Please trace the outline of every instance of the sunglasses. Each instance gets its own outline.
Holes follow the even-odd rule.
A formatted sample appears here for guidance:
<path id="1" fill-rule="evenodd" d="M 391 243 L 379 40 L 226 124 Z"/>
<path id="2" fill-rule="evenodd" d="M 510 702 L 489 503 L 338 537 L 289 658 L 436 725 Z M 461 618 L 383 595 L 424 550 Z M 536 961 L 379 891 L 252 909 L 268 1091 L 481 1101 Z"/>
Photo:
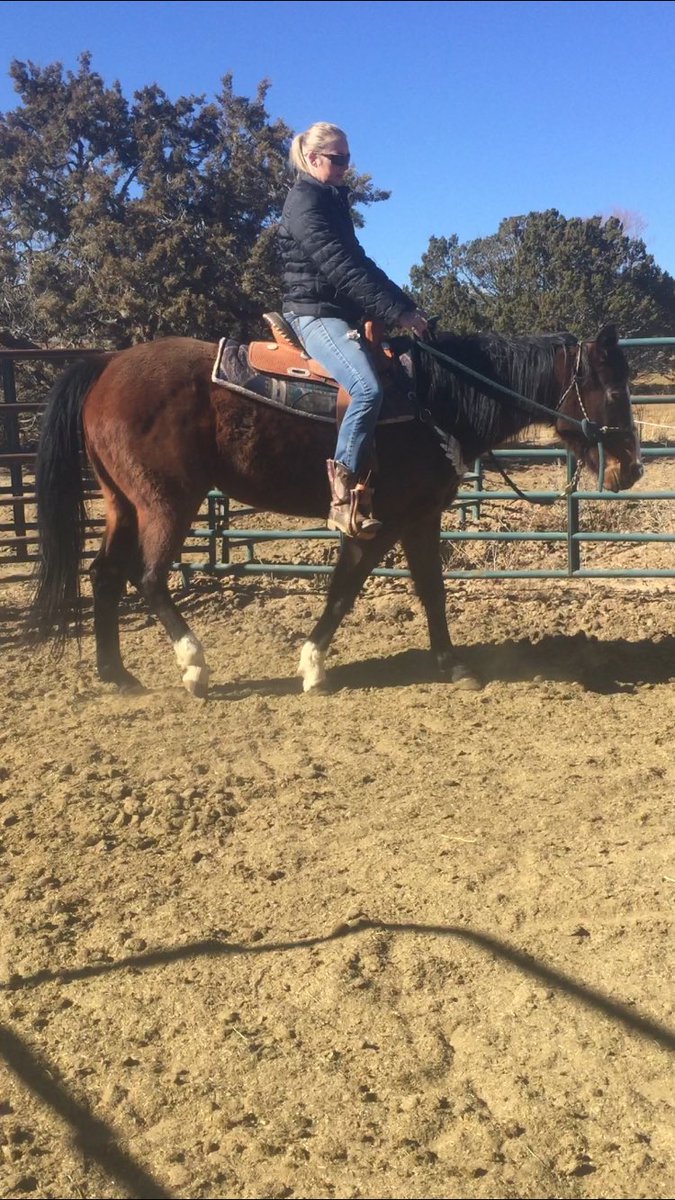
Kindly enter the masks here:
<path id="1" fill-rule="evenodd" d="M 321 152 L 322 156 L 330 160 L 333 165 L 340 166 L 348 166 L 350 162 L 350 154 L 338 154 L 340 153 L 332 154 Z"/>

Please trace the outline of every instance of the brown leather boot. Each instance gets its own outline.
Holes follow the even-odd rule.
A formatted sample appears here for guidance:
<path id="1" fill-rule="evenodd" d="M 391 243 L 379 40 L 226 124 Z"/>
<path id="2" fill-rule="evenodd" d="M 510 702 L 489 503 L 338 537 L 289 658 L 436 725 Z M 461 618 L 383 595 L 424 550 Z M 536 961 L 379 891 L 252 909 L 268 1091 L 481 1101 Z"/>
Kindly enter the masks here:
<path id="1" fill-rule="evenodd" d="M 327 459 L 328 476 L 331 489 L 331 505 L 327 522 L 328 528 L 339 531 L 347 536 L 363 540 L 371 539 L 382 529 L 381 523 L 372 516 L 372 501 L 373 491 L 367 482 L 360 481 L 341 463 Z"/>

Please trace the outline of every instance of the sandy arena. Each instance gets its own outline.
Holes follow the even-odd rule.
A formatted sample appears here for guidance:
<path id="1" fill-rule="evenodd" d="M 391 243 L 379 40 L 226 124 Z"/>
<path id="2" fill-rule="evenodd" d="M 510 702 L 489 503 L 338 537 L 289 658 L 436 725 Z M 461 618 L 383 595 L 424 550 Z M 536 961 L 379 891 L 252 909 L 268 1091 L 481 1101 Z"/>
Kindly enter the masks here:
<path id="1" fill-rule="evenodd" d="M 1 942 L 0 1195 L 47 1197 L 671 1197 L 675 1191 L 669 921 L 675 883 L 671 836 L 675 722 L 675 585 L 674 581 L 460 582 L 447 588 L 451 629 L 484 690 L 465 693 L 430 676 L 423 618 L 407 582 L 371 580 L 328 659 L 331 694 L 304 697 L 294 673 L 300 647 L 322 605 L 321 585 L 311 581 L 198 582 L 180 603 L 207 650 L 213 673 L 212 699 L 202 704 L 183 692 L 170 645 L 136 600 L 124 602 L 123 645 L 127 665 L 150 689 L 139 697 L 121 696 L 95 679 L 90 617 L 80 661 L 71 647 L 61 665 L 20 645 L 28 589 L 19 583 L 0 588 L 3 718 L 0 746 Z"/>

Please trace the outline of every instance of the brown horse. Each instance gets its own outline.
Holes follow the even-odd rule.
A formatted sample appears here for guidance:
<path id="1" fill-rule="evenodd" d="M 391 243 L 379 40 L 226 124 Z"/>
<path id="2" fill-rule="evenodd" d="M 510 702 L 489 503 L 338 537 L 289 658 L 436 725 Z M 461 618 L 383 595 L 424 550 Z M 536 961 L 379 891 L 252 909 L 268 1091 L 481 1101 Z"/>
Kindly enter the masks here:
<path id="1" fill-rule="evenodd" d="M 333 454 L 335 433 L 331 425 L 247 397 L 211 382 L 216 345 L 189 339 L 171 338 L 76 363 L 53 386 L 42 429 L 37 466 L 37 491 L 41 554 L 31 618 L 39 637 L 56 637 L 57 650 L 62 648 L 71 622 L 81 634 L 79 574 L 84 535 L 84 512 L 80 449 L 82 440 L 106 501 L 106 528 L 101 547 L 91 567 L 98 672 L 101 679 L 127 688 L 139 685 L 122 663 L 119 640 L 119 601 L 128 580 L 137 587 L 171 638 L 185 687 L 196 696 L 206 696 L 209 672 L 202 647 L 171 600 L 166 579 L 206 493 L 214 487 L 258 509 L 314 518 L 326 517 L 329 501 L 324 462 Z M 465 462 L 522 431 L 535 420 L 532 409 L 415 347 L 417 394 L 423 419 L 378 427 L 375 511 L 383 530 L 370 542 L 344 539 L 323 612 L 302 650 L 299 670 L 306 692 L 321 687 L 325 680 L 324 659 L 329 643 L 372 569 L 397 540 L 401 543 L 428 622 L 431 649 L 441 673 L 468 688 L 478 684 L 456 658 L 447 627 L 439 541 L 441 514 L 458 492 L 462 467 L 448 451 L 448 434 Z M 592 341 L 579 344 L 568 334 L 518 338 L 438 335 L 434 347 L 470 369 L 549 408 L 548 421 L 579 456 L 598 471 L 599 451 L 579 424 L 590 417 L 604 446 L 605 485 L 614 491 L 630 487 L 643 474 L 631 411 L 627 365 L 613 326 L 608 326 Z"/>

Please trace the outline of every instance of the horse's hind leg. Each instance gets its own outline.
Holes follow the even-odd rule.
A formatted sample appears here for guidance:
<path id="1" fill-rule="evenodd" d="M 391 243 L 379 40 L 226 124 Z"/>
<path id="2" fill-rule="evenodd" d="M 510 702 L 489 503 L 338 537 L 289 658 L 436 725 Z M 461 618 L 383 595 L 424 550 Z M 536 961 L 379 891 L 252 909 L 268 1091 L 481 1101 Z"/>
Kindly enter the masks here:
<path id="1" fill-rule="evenodd" d="M 303 690 L 307 692 L 321 690 L 326 678 L 324 664 L 326 652 L 334 635 L 342 620 L 352 607 L 366 579 L 378 562 L 396 541 L 398 531 L 386 525 L 376 538 L 368 541 L 360 541 L 350 538 L 345 539 L 330 583 L 326 605 L 308 640 L 303 645 L 297 673 L 303 678 Z"/>
<path id="2" fill-rule="evenodd" d="M 151 610 L 164 627 L 172 643 L 184 685 L 189 692 L 199 698 L 207 697 L 209 671 L 202 646 L 175 605 L 168 588 L 167 579 L 170 565 L 178 556 L 192 521 L 192 512 L 181 519 L 166 509 L 139 512 L 139 538 L 141 561 L 136 567 L 131 580 L 139 589 Z M 193 511 L 199 508 L 198 502 Z"/>
<path id="3" fill-rule="evenodd" d="M 408 563 L 416 593 L 424 608 L 429 631 L 431 652 L 441 673 L 466 690 L 474 690 L 480 687 L 479 682 L 457 658 L 450 636 L 447 623 L 445 592 L 440 554 L 440 514 L 436 513 L 407 527 L 401 535 L 401 541 Z"/>
<path id="4" fill-rule="evenodd" d="M 94 609 L 94 624 L 98 675 L 102 681 L 113 683 L 125 689 L 137 690 L 141 686 L 134 676 L 125 669 L 121 658 L 119 634 L 119 605 L 129 574 L 130 564 L 137 549 L 137 526 L 135 509 L 123 496 L 102 485 L 106 506 L 106 528 L 100 549 L 90 567 Z"/>

